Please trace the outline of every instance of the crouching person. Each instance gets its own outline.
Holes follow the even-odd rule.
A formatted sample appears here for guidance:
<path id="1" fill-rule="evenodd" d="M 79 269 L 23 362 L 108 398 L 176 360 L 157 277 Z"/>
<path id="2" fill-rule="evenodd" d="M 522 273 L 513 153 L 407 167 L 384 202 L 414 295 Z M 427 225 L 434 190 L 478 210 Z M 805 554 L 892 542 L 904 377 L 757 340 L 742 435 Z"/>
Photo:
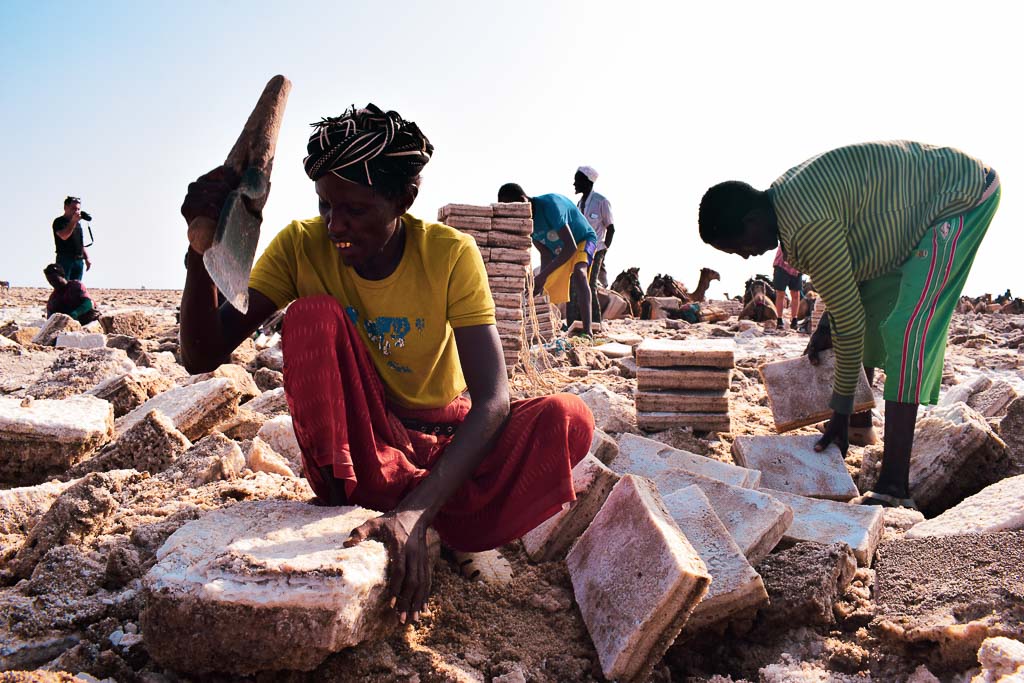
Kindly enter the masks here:
<path id="1" fill-rule="evenodd" d="M 574 498 L 571 470 L 589 451 L 594 424 L 588 408 L 576 396 L 560 395 L 510 402 L 505 365 L 483 261 L 471 238 L 447 226 L 423 221 L 407 213 L 417 196 L 421 173 L 434 148 L 415 124 L 371 105 L 315 124 L 304 165 L 319 200 L 319 217 L 290 222 L 272 241 L 250 274 L 249 311 L 243 315 L 227 304 L 217 308 L 217 293 L 195 244 L 190 246 L 181 309 L 181 351 L 190 372 L 212 371 L 269 316 L 289 304 L 282 330 L 285 390 L 307 477 L 321 505 L 361 505 L 386 513 L 354 530 L 349 545 L 373 536 L 390 550 L 389 585 L 400 620 L 417 620 L 429 593 L 431 572 L 426 533 L 433 526 L 446 546 L 462 553 L 489 550 L 520 537 Z M 213 218 L 238 178 L 221 166 L 191 184 L 181 211 L 188 223 L 199 214 Z"/>
<path id="2" fill-rule="evenodd" d="M 69 280 L 64 269 L 61 265 L 55 263 L 44 267 L 44 275 L 52 288 L 46 307 L 48 316 L 58 313 L 65 313 L 82 324 L 87 324 L 101 318 L 100 313 L 95 309 L 94 304 L 81 280 Z"/>

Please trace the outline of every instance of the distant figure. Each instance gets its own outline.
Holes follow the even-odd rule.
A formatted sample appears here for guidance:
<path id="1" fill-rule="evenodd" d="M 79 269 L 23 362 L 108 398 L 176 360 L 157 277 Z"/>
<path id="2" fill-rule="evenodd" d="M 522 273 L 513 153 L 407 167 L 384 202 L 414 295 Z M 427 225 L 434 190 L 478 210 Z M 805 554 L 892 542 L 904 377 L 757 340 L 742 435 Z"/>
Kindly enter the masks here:
<path id="1" fill-rule="evenodd" d="M 797 326 L 802 287 L 802 273 L 786 262 L 781 244 L 776 253 L 773 265 L 773 286 L 776 290 L 775 303 L 778 316 L 777 321 L 777 328 L 782 330 L 785 298 L 785 290 L 789 289 L 791 302 L 790 308 L 791 314 L 790 328 L 796 330 Z"/>
<path id="2" fill-rule="evenodd" d="M 598 242 L 591 271 L 590 282 L 592 290 L 598 282 L 605 288 L 609 286 L 605 263 L 606 254 L 611 245 L 615 230 L 610 202 L 601 194 L 592 190 L 599 174 L 594 168 L 587 166 L 579 166 L 574 177 L 574 189 L 576 194 L 582 194 L 577 206 L 597 234 Z"/>
<path id="3" fill-rule="evenodd" d="M 79 197 L 68 196 L 64 201 L 64 213 L 53 221 L 52 227 L 54 235 L 56 258 L 56 263 L 62 267 L 68 280 L 82 280 L 85 270 L 91 269 L 91 262 L 85 248 L 82 228 L 80 224 L 82 220 L 91 220 L 91 216 L 81 210 L 81 201 Z"/>
<path id="4" fill-rule="evenodd" d="M 575 290 L 584 336 L 592 335 L 593 306 L 588 270 L 591 266 L 598 242 L 596 233 L 573 202 L 563 195 L 549 194 L 529 198 L 520 185 L 509 183 L 499 188 L 498 201 L 504 203 L 529 201 L 532 206 L 534 228 L 531 237 L 541 256 L 541 268 L 535 279 L 535 295 L 546 290 L 554 305 L 568 302 L 570 286 Z"/>
<path id="5" fill-rule="evenodd" d="M 1001 192 L 998 176 L 992 168 L 959 150 L 908 141 L 857 144 L 824 152 L 788 170 L 764 192 L 736 180 L 709 188 L 699 207 L 700 238 L 717 249 L 747 258 L 781 245 L 790 263 L 810 276 L 828 311 L 812 336 L 807 351 L 811 364 L 819 363 L 818 352 L 834 345 L 835 355 L 831 420 L 814 450 L 821 451 L 834 442 L 845 455 L 855 427 L 863 430 L 865 442 L 873 431 L 869 410 L 851 417 L 858 378 L 862 365 L 871 383 L 876 366 L 886 369 L 884 449 L 876 487 L 852 501 L 863 504 L 914 507 L 910 494 L 910 464 L 918 405 L 938 402 L 949 324 L 974 259 L 998 206 Z"/>
<path id="6" fill-rule="evenodd" d="M 47 317 L 57 313 L 64 313 L 83 324 L 87 324 L 99 318 L 100 314 L 95 308 L 83 284 L 77 280 L 68 280 L 65 271 L 61 265 L 55 263 L 47 266 L 43 271 L 46 278 L 53 290 L 47 302 Z"/>

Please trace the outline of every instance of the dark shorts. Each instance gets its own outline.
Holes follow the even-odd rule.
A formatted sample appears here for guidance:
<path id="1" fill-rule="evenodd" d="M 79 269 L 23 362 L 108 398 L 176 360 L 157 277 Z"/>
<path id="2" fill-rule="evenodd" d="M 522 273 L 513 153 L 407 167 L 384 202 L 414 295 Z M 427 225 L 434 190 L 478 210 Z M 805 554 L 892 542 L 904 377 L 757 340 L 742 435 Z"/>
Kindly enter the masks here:
<path id="1" fill-rule="evenodd" d="M 778 266 L 774 266 L 773 280 L 772 283 L 774 288 L 778 291 L 788 289 L 791 291 L 800 291 L 802 288 L 802 274 L 791 275 L 783 268 Z"/>

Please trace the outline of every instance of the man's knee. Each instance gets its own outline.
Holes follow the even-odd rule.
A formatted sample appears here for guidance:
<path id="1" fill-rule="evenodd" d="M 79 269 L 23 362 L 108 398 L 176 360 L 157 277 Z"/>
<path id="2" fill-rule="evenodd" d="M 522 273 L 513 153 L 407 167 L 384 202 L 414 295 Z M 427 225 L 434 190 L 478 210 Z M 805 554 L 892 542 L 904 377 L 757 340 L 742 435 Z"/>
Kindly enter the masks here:
<path id="1" fill-rule="evenodd" d="M 562 425 L 566 426 L 571 441 L 575 439 L 585 440 L 588 451 L 594 430 L 594 417 L 586 403 L 577 396 L 572 394 L 561 393 L 544 397 L 542 410 L 538 419 L 541 424 L 557 428 Z"/>
<path id="2" fill-rule="evenodd" d="M 298 299 L 290 304 L 285 314 L 284 325 L 291 326 L 313 322 L 322 324 L 339 320 L 341 316 L 345 314 L 343 309 L 336 299 L 329 295 L 318 295 Z"/>

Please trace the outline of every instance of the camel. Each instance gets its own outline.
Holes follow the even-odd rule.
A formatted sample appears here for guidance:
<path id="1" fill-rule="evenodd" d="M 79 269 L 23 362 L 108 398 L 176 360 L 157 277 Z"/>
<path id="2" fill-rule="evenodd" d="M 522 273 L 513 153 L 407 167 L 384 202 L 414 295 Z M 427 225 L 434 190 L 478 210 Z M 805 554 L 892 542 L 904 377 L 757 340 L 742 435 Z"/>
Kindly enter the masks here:
<path id="1" fill-rule="evenodd" d="M 630 311 L 633 317 L 639 318 L 641 313 L 640 304 L 644 297 L 644 292 L 640 285 L 638 274 L 639 269 L 635 266 L 620 273 L 615 279 L 610 287 L 611 291 L 615 292 L 623 296 L 629 304 Z"/>
<path id="2" fill-rule="evenodd" d="M 776 320 L 779 316 L 774 304 L 775 291 L 765 276 L 760 275 L 748 280 L 745 285 L 745 293 L 743 299 L 745 305 L 739 315 L 739 319 L 748 319 L 758 322 Z"/>
<path id="3" fill-rule="evenodd" d="M 698 303 L 704 301 L 706 292 L 713 280 L 720 280 L 720 274 L 716 271 L 706 267 L 701 269 L 697 288 L 691 294 L 683 284 L 666 274 L 658 274 L 646 290 L 646 295 L 659 297 L 672 296 L 679 298 L 685 303 Z"/>
<path id="4" fill-rule="evenodd" d="M 999 312 L 1006 314 L 1020 314 L 1024 313 L 1024 299 L 1017 297 L 1010 300 L 1003 304 L 1002 305 Z"/>

